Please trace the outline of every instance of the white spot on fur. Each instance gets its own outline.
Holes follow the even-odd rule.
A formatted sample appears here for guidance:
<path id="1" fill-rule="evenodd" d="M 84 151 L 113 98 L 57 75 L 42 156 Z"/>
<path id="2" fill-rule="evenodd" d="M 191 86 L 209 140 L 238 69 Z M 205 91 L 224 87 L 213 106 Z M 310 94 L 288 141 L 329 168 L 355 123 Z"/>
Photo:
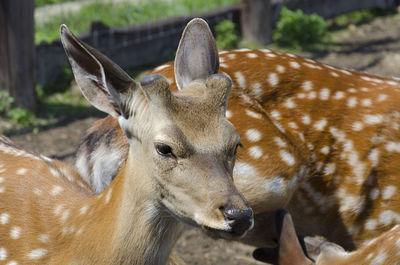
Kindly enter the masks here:
<path id="1" fill-rule="evenodd" d="M 300 94 L 297 94 L 297 98 L 298 98 L 302 99 L 306 97 L 306 94 L 302 93 L 298 93 Z"/>
<path id="2" fill-rule="evenodd" d="M 311 120 L 309 115 L 304 115 L 302 118 L 302 120 L 303 124 L 308 125 L 311 123 Z"/>
<path id="3" fill-rule="evenodd" d="M 58 214 L 59 216 L 64 208 L 64 205 L 60 204 L 59 206 L 58 204 L 54 210 L 54 214 L 58 216 Z"/>
<path id="4" fill-rule="evenodd" d="M 277 128 L 280 132 L 284 133 L 285 131 L 284 127 L 279 123 L 275 121 L 272 120 L 272 122 Z"/>
<path id="5" fill-rule="evenodd" d="M 0 223 L 3 225 L 7 224 L 9 220 L 9 216 L 10 218 L 9 214 L 5 213 L 4 213 L 0 215 Z"/>
<path id="6" fill-rule="evenodd" d="M 383 116 L 378 114 L 374 115 L 369 114 L 365 115 L 364 116 L 364 121 L 368 124 L 373 125 L 381 123 L 383 120 Z"/>
<path id="7" fill-rule="evenodd" d="M 370 193 L 370 199 L 372 200 L 376 200 L 379 196 L 380 192 L 379 189 L 375 188 L 373 188 Z"/>
<path id="8" fill-rule="evenodd" d="M 268 77 L 268 81 L 271 86 L 275 86 L 279 84 L 279 79 L 277 74 L 275 73 L 270 73 Z"/>
<path id="9" fill-rule="evenodd" d="M 248 116 L 258 119 L 261 119 L 262 118 L 261 114 L 260 114 L 248 109 L 245 110 L 245 111 Z"/>
<path id="10" fill-rule="evenodd" d="M 10 261 L 5 265 L 18 265 L 18 262 L 17 262 L 13 260 L 11 261 Z"/>
<path id="11" fill-rule="evenodd" d="M 252 146 L 254 147 L 250 147 L 248 150 L 249 155 L 255 159 L 259 159 L 263 154 L 262 149 L 258 146 Z"/>
<path id="12" fill-rule="evenodd" d="M 263 92 L 262 85 L 258 82 L 254 82 L 256 83 L 251 84 L 251 90 L 253 95 L 257 98 L 261 98 L 262 94 L 263 96 Z"/>
<path id="13" fill-rule="evenodd" d="M 256 142 L 260 140 L 261 138 L 261 134 L 259 130 L 255 129 L 250 129 L 246 131 L 246 136 L 248 140 L 252 142 Z"/>
<path id="14" fill-rule="evenodd" d="M 388 81 L 387 79 L 386 84 L 393 86 L 395 86 L 399 85 L 399 83 L 395 81 L 389 80 Z"/>
<path id="15" fill-rule="evenodd" d="M 375 219 L 368 219 L 365 223 L 365 229 L 368 230 L 375 230 L 377 226 L 377 220 Z"/>
<path id="16" fill-rule="evenodd" d="M 10 237 L 13 239 L 18 239 L 20 237 L 21 229 L 20 227 L 14 226 L 10 231 Z"/>
<path id="17" fill-rule="evenodd" d="M 275 110 L 271 111 L 271 117 L 272 117 L 277 120 L 280 120 L 281 118 L 281 116 L 279 112 Z"/>
<path id="18" fill-rule="evenodd" d="M 285 71 L 285 67 L 281 65 L 277 65 L 276 68 L 277 72 L 280 73 L 284 73 Z"/>
<path id="19" fill-rule="evenodd" d="M 284 106 L 290 109 L 295 108 L 296 106 L 296 104 L 294 103 L 292 98 L 290 98 L 286 100 L 284 104 Z"/>
<path id="20" fill-rule="evenodd" d="M 398 142 L 394 142 L 390 141 L 386 143 L 385 148 L 388 152 L 400 152 L 400 143 Z"/>
<path id="21" fill-rule="evenodd" d="M 318 94 L 314 91 L 312 91 L 308 93 L 308 98 L 311 99 L 315 99 L 317 95 Z"/>
<path id="22" fill-rule="evenodd" d="M 379 216 L 379 222 L 383 225 L 388 225 L 394 222 L 398 223 L 399 221 L 400 223 L 400 215 L 397 213 L 391 210 L 385 210 L 381 212 Z"/>
<path id="23" fill-rule="evenodd" d="M 232 54 L 228 54 L 227 57 L 232 60 L 233 59 L 237 58 L 236 57 L 236 54 L 230 53 Z"/>
<path id="24" fill-rule="evenodd" d="M 365 201 L 363 197 L 354 195 L 348 194 L 344 188 L 340 188 L 337 193 L 337 195 L 340 201 L 340 205 L 339 210 L 341 213 L 350 211 L 354 213 L 359 213 L 363 210 L 364 204 Z"/>
<path id="25" fill-rule="evenodd" d="M 322 154 L 328 155 L 326 154 L 328 154 L 330 150 L 329 146 L 324 146 L 324 147 L 320 149 L 322 150 L 320 150 Z"/>
<path id="26" fill-rule="evenodd" d="M 82 207 L 81 206 L 80 213 L 81 215 L 86 214 L 89 208 L 89 207 L 90 206 L 86 205 Z"/>
<path id="27" fill-rule="evenodd" d="M 355 107 L 358 103 L 358 101 L 356 97 L 350 97 L 347 102 L 347 106 L 351 108 Z"/>
<path id="28" fill-rule="evenodd" d="M 279 147 L 285 147 L 287 146 L 286 142 L 285 142 L 279 137 L 275 137 L 274 140 Z"/>
<path id="29" fill-rule="evenodd" d="M 33 250 L 26 255 L 31 259 L 39 259 L 45 256 L 47 253 L 48 252 L 47 249 L 41 248 Z"/>
<path id="30" fill-rule="evenodd" d="M 368 158 L 371 162 L 371 164 L 374 168 L 375 167 L 378 165 L 379 161 L 379 149 L 375 148 L 374 149 L 373 148 L 369 154 L 368 153 Z"/>
<path id="31" fill-rule="evenodd" d="M 295 159 L 293 155 L 288 152 L 284 150 L 281 150 L 280 153 L 282 160 L 288 164 L 289 166 L 293 166 L 295 163 Z"/>
<path id="32" fill-rule="evenodd" d="M 351 75 L 353 74 L 349 71 L 344 69 L 339 69 L 340 72 L 347 75 Z"/>
<path id="33" fill-rule="evenodd" d="M 365 107 L 368 107 L 372 105 L 372 101 L 369 99 L 364 99 L 361 101 L 361 105 Z"/>
<path id="34" fill-rule="evenodd" d="M 51 191 L 50 190 L 51 195 L 55 196 L 61 193 L 64 189 L 60 186 L 54 186 Z"/>
<path id="35" fill-rule="evenodd" d="M 335 93 L 333 97 L 334 99 L 339 100 L 344 98 L 345 94 L 343 91 L 339 91 Z"/>
<path id="36" fill-rule="evenodd" d="M 339 75 L 335 72 L 330 72 L 330 75 L 334 77 L 338 77 Z"/>
<path id="37" fill-rule="evenodd" d="M 320 95 L 320 99 L 323 100 L 328 100 L 330 95 L 330 90 L 327 88 L 323 88 L 322 90 L 321 88 Z"/>
<path id="38" fill-rule="evenodd" d="M 234 175 L 237 175 L 243 177 L 251 177 L 256 175 L 256 171 L 255 171 L 254 167 L 247 163 L 243 162 L 236 162 L 234 168 L 234 172 L 233 170 Z"/>
<path id="39" fill-rule="evenodd" d="M 348 92 L 352 93 L 356 93 L 358 91 L 354 88 L 350 88 L 349 87 Z"/>
<path id="40" fill-rule="evenodd" d="M 40 242 L 44 243 L 48 243 L 50 238 L 48 234 L 40 234 L 38 238 Z"/>
<path id="41" fill-rule="evenodd" d="M 62 213 L 61 220 L 63 223 L 66 222 L 66 221 L 68 218 L 70 214 L 70 210 L 68 209 L 66 210 Z"/>
<path id="42" fill-rule="evenodd" d="M 360 131 L 362 130 L 364 126 L 362 122 L 354 122 L 352 125 L 352 129 L 355 131 Z"/>
<path id="43" fill-rule="evenodd" d="M 27 173 L 27 169 L 25 168 L 19 168 L 16 172 L 16 174 L 21 175 L 25 175 Z"/>
<path id="44" fill-rule="evenodd" d="M 298 127 L 296 123 L 294 122 L 289 122 L 288 125 L 289 127 L 294 129 L 298 129 Z"/>
<path id="45" fill-rule="evenodd" d="M 390 185 L 388 186 L 387 186 L 383 189 L 382 194 L 382 198 L 386 200 L 391 198 L 391 197 L 395 195 L 396 191 L 397 188 L 395 186 L 391 185 Z"/>
<path id="46" fill-rule="evenodd" d="M 310 81 L 305 81 L 302 85 L 303 90 L 308 91 L 310 91 L 313 87 L 313 83 Z"/>
<path id="47" fill-rule="evenodd" d="M 6 260 L 8 256 L 8 253 L 6 249 L 4 248 L 0 248 L 0 260 Z"/>
<path id="48" fill-rule="evenodd" d="M 289 64 L 292 68 L 297 69 L 301 68 L 300 67 L 300 64 L 296 62 L 292 61 L 290 62 L 289 63 Z"/>
<path id="49" fill-rule="evenodd" d="M 336 169 L 336 164 L 334 163 L 330 163 L 326 164 L 326 165 L 323 172 L 326 175 L 330 175 L 334 173 Z"/>
<path id="50" fill-rule="evenodd" d="M 388 96 L 385 94 L 380 94 L 378 97 L 377 101 L 380 102 L 385 101 L 386 100 Z"/>
<path id="51" fill-rule="evenodd" d="M 228 110 L 226 110 L 225 114 L 227 119 L 233 118 L 232 117 L 232 112 Z"/>
<path id="52" fill-rule="evenodd" d="M 235 72 L 234 75 L 237 82 L 239 86 L 243 89 L 247 86 L 246 85 L 245 79 L 242 73 L 240 72 Z"/>
<path id="53" fill-rule="evenodd" d="M 314 124 L 314 128 L 319 131 L 322 131 L 325 127 L 327 124 L 327 120 L 325 119 L 321 119 L 323 120 L 318 121 Z"/>
<path id="54" fill-rule="evenodd" d="M 245 55 L 249 58 L 256 58 L 259 56 L 257 54 L 253 53 L 248 53 Z"/>
<path id="55" fill-rule="evenodd" d="M 277 196 L 281 197 L 283 193 L 284 195 L 285 189 L 285 181 L 282 177 L 278 176 L 277 176 L 272 179 L 268 179 L 264 181 L 264 187 L 270 196 Z"/>
<path id="56" fill-rule="evenodd" d="M 366 87 L 362 87 L 360 90 L 363 92 L 368 92 L 369 90 L 370 89 Z"/>

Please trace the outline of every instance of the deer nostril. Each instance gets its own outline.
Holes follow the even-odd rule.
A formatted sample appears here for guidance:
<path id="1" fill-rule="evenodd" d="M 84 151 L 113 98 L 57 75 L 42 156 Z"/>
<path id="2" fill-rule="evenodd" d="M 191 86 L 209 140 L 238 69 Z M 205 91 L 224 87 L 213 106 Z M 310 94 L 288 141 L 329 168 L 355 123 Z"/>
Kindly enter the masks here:
<path id="1" fill-rule="evenodd" d="M 221 210 L 225 218 L 225 220 L 229 221 L 229 225 L 230 225 L 233 233 L 241 235 L 245 232 L 250 229 L 253 223 L 253 213 L 251 209 L 250 208 L 242 209 L 229 208 L 225 207 L 220 207 L 219 209 Z"/>

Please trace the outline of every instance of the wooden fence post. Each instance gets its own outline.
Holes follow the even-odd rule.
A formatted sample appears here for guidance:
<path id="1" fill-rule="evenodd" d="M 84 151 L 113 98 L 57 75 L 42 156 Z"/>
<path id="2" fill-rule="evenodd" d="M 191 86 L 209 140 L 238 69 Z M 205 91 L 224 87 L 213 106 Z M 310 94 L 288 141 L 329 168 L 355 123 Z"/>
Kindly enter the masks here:
<path id="1" fill-rule="evenodd" d="M 243 0 L 242 19 L 242 33 L 245 39 L 263 44 L 268 44 L 272 42 L 272 34 L 273 16 L 271 4 L 271 0 Z"/>
<path id="2" fill-rule="evenodd" d="M 34 8 L 34 0 L 1 0 L 0 3 L 0 90 L 6 90 L 15 100 L 15 106 L 35 111 L 36 106 L 34 92 L 34 54 L 35 50 L 34 43 L 34 20 L 33 16 Z"/>

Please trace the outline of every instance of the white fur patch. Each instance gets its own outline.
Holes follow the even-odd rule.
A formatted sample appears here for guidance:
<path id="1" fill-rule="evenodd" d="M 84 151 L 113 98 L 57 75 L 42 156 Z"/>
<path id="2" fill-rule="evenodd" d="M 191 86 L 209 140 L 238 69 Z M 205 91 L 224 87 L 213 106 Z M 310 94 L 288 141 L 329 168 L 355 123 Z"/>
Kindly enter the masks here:
<path id="1" fill-rule="evenodd" d="M 39 259 L 45 256 L 47 253 L 48 252 L 47 249 L 41 248 L 33 250 L 26 255 L 31 259 Z"/>
<path id="2" fill-rule="evenodd" d="M 253 166 L 247 163 L 243 162 L 236 162 L 233 173 L 238 176 L 245 177 L 251 177 L 256 175 L 256 171 Z"/>
<path id="3" fill-rule="evenodd" d="M 295 163 L 296 162 L 294 156 L 288 152 L 284 150 L 281 150 L 280 153 L 282 160 L 288 164 L 289 166 L 293 166 Z"/>
<path id="4" fill-rule="evenodd" d="M 237 82 L 240 88 L 244 89 L 245 87 L 246 89 L 246 84 L 245 79 L 242 73 L 240 72 L 235 72 L 234 75 Z"/>
<path id="5" fill-rule="evenodd" d="M 391 197 L 395 195 L 397 189 L 396 187 L 392 185 L 389 185 L 385 187 L 382 191 L 382 198 L 386 200 L 391 198 Z"/>
<path id="6" fill-rule="evenodd" d="M 256 142 L 260 140 L 261 140 L 261 132 L 259 130 L 255 129 L 250 129 L 246 131 L 246 136 L 248 140 L 252 142 Z"/>
<path id="7" fill-rule="evenodd" d="M 252 146 L 254 147 L 250 147 L 248 150 L 249 155 L 255 159 L 259 159 L 263 154 L 263 153 L 262 149 L 258 146 Z"/>

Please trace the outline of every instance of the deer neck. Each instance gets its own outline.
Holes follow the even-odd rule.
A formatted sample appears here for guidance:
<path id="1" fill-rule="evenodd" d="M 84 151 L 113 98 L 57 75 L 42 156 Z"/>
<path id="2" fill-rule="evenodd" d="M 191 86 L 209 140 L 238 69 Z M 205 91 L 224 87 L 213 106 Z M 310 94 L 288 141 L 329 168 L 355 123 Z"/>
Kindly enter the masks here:
<path id="1" fill-rule="evenodd" d="M 67 231 L 73 227 L 76 233 L 69 233 L 69 240 L 63 242 L 70 242 L 70 255 L 79 258 L 79 263 L 92 264 L 165 264 L 173 246 L 180 234 L 182 225 L 169 214 L 165 210 L 154 197 L 154 186 L 149 181 L 143 165 L 145 164 L 136 154 L 134 160 L 129 152 L 127 160 L 110 186 L 102 193 L 93 197 L 77 207 L 75 219 L 69 218 L 74 221 L 64 223 Z M 64 231 L 57 238 L 66 238 Z"/>

